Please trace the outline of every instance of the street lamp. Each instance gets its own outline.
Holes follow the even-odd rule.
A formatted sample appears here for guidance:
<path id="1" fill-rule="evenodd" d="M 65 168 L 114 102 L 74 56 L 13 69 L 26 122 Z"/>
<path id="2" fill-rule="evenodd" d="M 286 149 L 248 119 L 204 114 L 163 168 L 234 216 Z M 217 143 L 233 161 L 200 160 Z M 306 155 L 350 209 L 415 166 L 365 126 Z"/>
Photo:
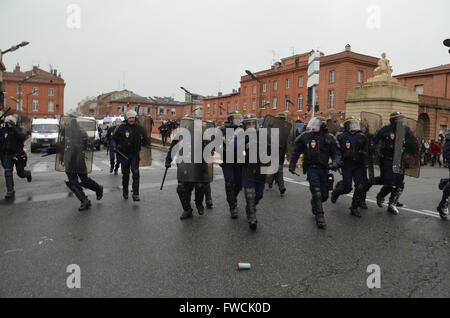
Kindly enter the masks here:
<path id="1" fill-rule="evenodd" d="M 259 101 L 260 109 L 264 107 L 264 105 L 262 105 L 262 84 L 261 80 L 257 77 L 249 70 L 245 70 L 245 71 L 251 78 L 259 83 L 259 97 L 258 95 Z"/>
<path id="2" fill-rule="evenodd" d="M 450 47 L 450 39 L 447 39 L 443 41 L 443 43 L 446 47 Z M 450 54 L 450 50 L 449 48 L 449 52 Z"/>
<path id="3" fill-rule="evenodd" d="M 2 51 L 2 54 L 5 54 L 6 53 L 15 51 L 21 47 L 23 47 L 29 44 L 29 42 L 24 41 L 4 51 Z"/>
<path id="4" fill-rule="evenodd" d="M 193 110 L 192 111 L 193 107 L 193 94 L 183 87 L 180 87 L 180 89 L 182 89 L 184 91 L 189 95 L 190 95 L 191 104 L 190 107 L 190 111 L 192 114 Z"/>

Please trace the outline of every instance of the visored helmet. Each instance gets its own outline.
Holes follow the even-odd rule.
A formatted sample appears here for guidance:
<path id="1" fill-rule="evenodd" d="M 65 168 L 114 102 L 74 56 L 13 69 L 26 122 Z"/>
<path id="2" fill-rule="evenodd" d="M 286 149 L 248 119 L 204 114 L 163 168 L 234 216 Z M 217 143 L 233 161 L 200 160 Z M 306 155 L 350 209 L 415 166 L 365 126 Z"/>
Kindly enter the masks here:
<path id="1" fill-rule="evenodd" d="M 5 122 L 5 123 L 9 123 L 8 122 L 13 124 L 16 125 L 17 123 L 17 119 L 16 117 L 12 115 L 8 115 L 7 117 L 6 115 Z"/>
<path id="2" fill-rule="evenodd" d="M 256 129 L 258 126 L 258 119 L 256 115 L 251 113 L 244 115 L 243 122 L 244 128 L 247 128 L 249 125 L 254 124 Z"/>
<path id="3" fill-rule="evenodd" d="M 242 114 L 237 110 L 235 110 L 230 112 L 229 111 L 227 119 L 228 123 L 235 126 L 239 126 L 242 124 L 243 118 Z"/>
<path id="4" fill-rule="evenodd" d="M 389 117 L 391 125 L 392 124 L 394 124 L 403 118 L 404 118 L 404 115 L 399 111 L 394 111 L 396 112 L 392 112 Z"/>
<path id="5" fill-rule="evenodd" d="M 361 122 L 357 117 L 353 116 L 347 116 L 344 122 L 344 127 L 345 131 L 354 131 L 352 132 L 360 131 L 361 129 Z"/>
<path id="6" fill-rule="evenodd" d="M 287 118 L 287 117 L 286 113 L 282 112 L 278 113 L 278 115 L 277 113 L 276 118 L 281 118 L 279 119 L 286 120 Z"/>
<path id="7" fill-rule="evenodd" d="M 187 114 L 181 119 L 190 120 L 194 120 L 195 119 L 193 115 L 191 114 Z"/>
<path id="8" fill-rule="evenodd" d="M 325 118 L 321 116 L 317 116 L 319 117 L 312 117 L 307 126 L 307 130 L 313 131 L 314 132 L 318 132 L 327 128 L 327 126 Z"/>

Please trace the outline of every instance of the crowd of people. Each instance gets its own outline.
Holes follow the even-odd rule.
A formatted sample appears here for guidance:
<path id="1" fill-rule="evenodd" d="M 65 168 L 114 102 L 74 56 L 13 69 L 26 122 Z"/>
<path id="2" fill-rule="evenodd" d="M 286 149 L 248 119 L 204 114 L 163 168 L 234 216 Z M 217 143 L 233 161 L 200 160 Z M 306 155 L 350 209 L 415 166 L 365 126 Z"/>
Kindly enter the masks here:
<path id="1" fill-rule="evenodd" d="M 440 135 L 437 141 L 433 139 L 429 140 L 422 140 L 421 149 L 423 156 L 420 163 L 424 166 L 431 165 L 433 168 L 437 163 L 441 167 L 448 167 L 448 163 L 443 153 L 444 146 L 447 141 L 444 135 Z M 440 137 L 443 136 L 443 138 Z"/>

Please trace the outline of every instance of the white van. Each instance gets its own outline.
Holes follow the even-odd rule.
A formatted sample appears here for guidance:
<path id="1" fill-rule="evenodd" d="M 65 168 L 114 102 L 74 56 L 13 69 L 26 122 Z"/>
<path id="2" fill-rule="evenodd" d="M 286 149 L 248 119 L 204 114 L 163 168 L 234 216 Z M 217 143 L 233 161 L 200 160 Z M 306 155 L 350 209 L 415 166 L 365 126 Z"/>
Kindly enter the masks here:
<path id="1" fill-rule="evenodd" d="M 94 146 L 96 150 L 100 150 L 101 149 L 101 145 L 100 138 L 98 130 L 98 125 L 96 120 L 94 117 L 80 116 L 80 118 L 87 119 L 94 121 L 96 124 L 94 135 Z M 89 134 L 88 137 L 92 138 L 91 134 L 90 136 Z"/>
<path id="2" fill-rule="evenodd" d="M 32 120 L 31 133 L 31 152 L 35 152 L 39 149 L 48 148 L 53 146 L 57 143 L 58 137 L 59 119 L 41 118 L 36 118 Z"/>

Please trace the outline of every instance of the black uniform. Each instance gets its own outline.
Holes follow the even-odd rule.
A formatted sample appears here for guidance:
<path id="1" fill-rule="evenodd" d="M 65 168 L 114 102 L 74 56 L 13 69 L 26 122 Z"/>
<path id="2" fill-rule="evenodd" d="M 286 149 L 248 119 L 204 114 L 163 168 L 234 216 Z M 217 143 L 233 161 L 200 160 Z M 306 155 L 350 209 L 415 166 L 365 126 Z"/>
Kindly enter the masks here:
<path id="1" fill-rule="evenodd" d="M 120 166 L 120 162 L 117 155 L 115 151 L 117 146 L 115 142 L 112 137 L 114 133 L 115 130 L 118 129 L 118 126 L 112 126 L 107 129 L 106 140 L 110 158 L 110 173 L 114 172 L 117 176 L 118 169 Z"/>
<path id="2" fill-rule="evenodd" d="M 315 215 L 317 224 L 320 229 L 326 227 L 322 203 L 327 201 L 329 195 L 328 178 L 328 161 L 331 156 L 333 163 L 333 169 L 339 168 L 341 161 L 341 156 L 339 150 L 339 146 L 334 136 L 328 133 L 326 128 L 322 127 L 320 132 L 307 131 L 298 136 L 295 143 L 295 148 L 291 157 L 289 169 L 290 173 L 295 173 L 296 164 L 300 155 L 304 153 L 303 170 L 307 175 L 307 180 L 309 181 L 312 198 L 311 202 L 313 215 Z"/>
<path id="3" fill-rule="evenodd" d="M 31 171 L 25 169 L 27 162 L 27 156 L 23 149 L 24 147 L 24 143 L 28 136 L 28 133 L 16 125 L 9 127 L 6 123 L 5 127 L 0 129 L 0 159 L 5 172 L 5 178 L 7 190 L 6 199 L 14 197 L 14 186 L 13 171 L 15 165 L 17 174 L 20 178 L 27 178 L 28 182 L 32 181 Z"/>
<path id="4" fill-rule="evenodd" d="M 233 219 L 237 218 L 238 213 L 237 206 L 237 198 L 239 194 L 242 189 L 242 170 L 243 164 L 237 162 L 237 145 L 238 139 L 236 135 L 231 139 L 226 138 L 226 129 L 232 129 L 235 131 L 238 129 L 242 129 L 242 126 L 234 125 L 230 124 L 230 125 L 221 126 L 219 128 L 224 138 L 223 145 L 222 144 L 223 149 L 222 158 L 223 163 L 220 165 L 222 169 L 224 177 L 225 183 L 225 188 L 227 203 L 228 201 L 231 216 Z M 231 146 L 234 150 L 234 158 L 229 158 L 231 162 L 227 163 L 227 149 Z"/>
<path id="5" fill-rule="evenodd" d="M 208 190 L 209 182 L 192 182 L 182 181 L 178 180 L 177 193 L 179 197 L 183 210 L 183 212 L 179 219 L 183 220 L 192 217 L 193 210 L 191 206 L 191 195 L 193 190 L 195 189 L 195 204 L 199 215 L 204 215 L 204 210 L 203 201 L 206 194 Z M 170 167 L 173 160 L 172 155 L 172 151 L 174 147 L 178 144 L 179 140 L 177 137 L 171 143 L 169 150 L 166 156 L 165 163 L 165 167 Z M 206 165 L 203 163 L 183 163 L 184 167 L 190 164 L 190 168 L 194 170 L 198 167 Z M 205 140 L 203 143 L 203 147 L 206 145 Z M 209 187 L 209 195 L 211 195 L 210 189 Z M 208 201 L 207 203 L 209 208 Z M 212 207 L 212 200 L 211 205 Z M 178 167 L 179 170 L 179 164 Z"/>
<path id="6" fill-rule="evenodd" d="M 122 175 L 123 197 L 128 200 L 128 193 L 130 170 L 133 174 L 132 190 L 133 194 L 133 201 L 139 201 L 139 184 L 140 180 L 139 173 L 139 153 L 141 149 L 141 146 L 147 146 L 150 142 L 143 127 L 136 123 L 131 125 L 127 122 L 119 126 L 119 127 L 114 133 L 112 139 L 117 144 L 117 157 L 121 165 Z"/>
<path id="7" fill-rule="evenodd" d="M 351 210 L 351 214 L 358 217 L 361 216 L 358 210 L 358 208 L 365 199 L 365 195 L 367 187 L 367 167 L 366 165 L 368 157 L 368 138 L 360 131 L 353 133 L 346 131 L 337 136 L 337 138 L 340 148 L 343 165 L 342 170 L 343 180 L 337 183 L 335 188 L 332 193 L 331 201 L 335 203 L 340 195 L 347 194 L 352 191 L 352 183 L 355 182 L 355 190 L 352 201 Z"/>
<path id="8" fill-rule="evenodd" d="M 439 189 L 443 191 L 442 196 L 442 198 L 437 208 L 437 210 L 443 220 L 448 220 L 449 218 L 449 211 L 450 189 L 450 178 L 441 179 L 439 186 Z M 450 162 L 450 134 L 448 134 L 445 138 L 446 142 L 444 146 L 443 153 L 444 157 L 447 162 Z M 450 165 L 449 168 L 450 170 Z"/>
<path id="9" fill-rule="evenodd" d="M 381 128 L 377 133 L 373 140 L 373 145 L 382 144 L 379 151 L 380 159 L 380 177 L 377 182 L 377 185 L 380 181 L 383 185 L 376 198 L 378 206 L 381 208 L 385 197 L 390 194 L 388 211 L 394 214 L 398 214 L 397 204 L 404 187 L 404 173 L 393 173 L 393 163 L 395 146 L 396 132 L 396 123 L 392 121 L 392 123 Z M 406 140 L 405 144 L 407 147 L 409 142 L 414 142 L 415 138 L 412 134 L 411 130 L 407 127 L 406 128 L 405 140 Z"/>

